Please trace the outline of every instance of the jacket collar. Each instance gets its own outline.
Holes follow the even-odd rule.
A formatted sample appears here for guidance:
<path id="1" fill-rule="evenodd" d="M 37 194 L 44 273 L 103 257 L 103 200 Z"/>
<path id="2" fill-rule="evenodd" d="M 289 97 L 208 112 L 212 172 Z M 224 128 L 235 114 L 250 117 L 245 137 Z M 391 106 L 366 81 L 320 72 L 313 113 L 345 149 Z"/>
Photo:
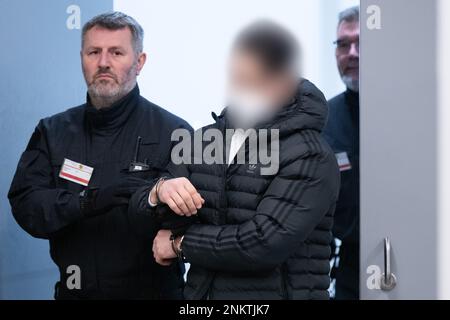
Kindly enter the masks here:
<path id="1" fill-rule="evenodd" d="M 87 121 L 93 130 L 104 131 L 109 132 L 123 126 L 126 122 L 131 114 L 134 110 L 140 95 L 140 91 L 137 84 L 129 93 L 111 106 L 107 108 L 97 109 L 92 105 L 88 94 L 87 93 L 86 114 Z"/>
<path id="2" fill-rule="evenodd" d="M 349 106 L 357 108 L 358 106 L 359 108 L 359 92 L 356 92 L 349 89 L 348 88 L 344 94 L 347 102 Z"/>
<path id="3" fill-rule="evenodd" d="M 280 136 L 288 135 L 295 131 L 311 129 L 321 132 L 323 129 L 326 123 L 328 115 L 328 108 L 326 100 L 322 92 L 312 83 L 305 79 L 300 79 L 298 89 L 292 103 L 282 108 L 271 121 L 260 125 L 256 129 L 278 129 L 280 132 Z M 222 126 L 227 127 L 227 109 L 226 107 L 218 117 L 214 112 L 213 117 L 216 122 L 221 123 Z"/>

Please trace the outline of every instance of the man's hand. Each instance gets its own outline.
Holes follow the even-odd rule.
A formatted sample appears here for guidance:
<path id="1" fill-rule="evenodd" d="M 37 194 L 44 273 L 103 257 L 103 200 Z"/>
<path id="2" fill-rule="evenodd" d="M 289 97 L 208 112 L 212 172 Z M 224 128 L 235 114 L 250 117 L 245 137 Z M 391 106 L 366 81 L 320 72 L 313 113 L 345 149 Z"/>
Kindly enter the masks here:
<path id="1" fill-rule="evenodd" d="M 122 206 L 127 206 L 132 195 L 140 188 L 150 183 L 145 180 L 131 176 L 122 176 L 114 182 L 108 185 L 100 187 L 101 188 L 88 189 L 83 192 L 80 198 L 81 211 L 88 216 L 92 216 L 104 213 L 115 207 Z"/>
<path id="2" fill-rule="evenodd" d="M 161 181 L 150 191 L 149 200 L 152 203 L 157 203 L 157 198 L 159 197 L 160 202 L 168 205 L 172 211 L 181 216 L 191 216 L 197 214 L 197 211 L 202 208 L 205 201 L 187 178 L 177 178 Z M 158 191 L 158 197 L 156 194 Z"/>
<path id="3" fill-rule="evenodd" d="M 160 230 L 155 238 L 153 242 L 153 251 L 154 257 L 157 263 L 163 266 L 167 266 L 171 265 L 173 261 L 177 256 L 173 249 L 172 244 L 170 239 L 172 232 L 168 230 Z"/>

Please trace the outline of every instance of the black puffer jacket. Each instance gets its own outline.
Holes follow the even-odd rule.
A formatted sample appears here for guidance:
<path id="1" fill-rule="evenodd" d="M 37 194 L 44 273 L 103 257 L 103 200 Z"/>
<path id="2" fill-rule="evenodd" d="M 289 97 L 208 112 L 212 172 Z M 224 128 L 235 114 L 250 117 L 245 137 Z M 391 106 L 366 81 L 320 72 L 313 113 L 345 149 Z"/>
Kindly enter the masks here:
<path id="1" fill-rule="evenodd" d="M 280 166 L 277 175 L 264 176 L 252 165 L 189 165 L 176 169 L 172 172 L 175 176 L 186 175 L 207 202 L 199 212 L 196 223 L 192 224 L 185 233 L 182 248 L 187 261 L 191 264 L 184 293 L 186 299 L 328 299 L 330 245 L 334 211 L 339 189 L 339 173 L 334 154 L 320 135 L 327 117 L 327 105 L 322 93 L 310 82 L 302 80 L 295 103 L 283 109 L 267 128 L 280 130 Z M 228 128 L 225 112 L 216 123 L 204 129 L 215 128 L 223 131 Z M 148 194 L 148 189 L 131 202 L 142 211 Z"/>

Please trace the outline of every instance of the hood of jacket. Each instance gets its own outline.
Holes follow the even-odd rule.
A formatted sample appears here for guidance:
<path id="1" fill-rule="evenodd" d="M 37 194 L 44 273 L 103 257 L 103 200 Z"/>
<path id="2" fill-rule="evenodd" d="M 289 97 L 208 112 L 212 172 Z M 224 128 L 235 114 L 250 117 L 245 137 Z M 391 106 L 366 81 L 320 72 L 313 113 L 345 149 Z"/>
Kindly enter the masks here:
<path id="1" fill-rule="evenodd" d="M 280 110 L 269 122 L 258 125 L 255 129 L 278 129 L 281 137 L 300 130 L 314 130 L 322 132 L 328 117 L 328 109 L 327 102 L 322 92 L 312 83 L 304 78 L 299 81 L 298 89 L 292 103 L 280 109 Z M 227 107 L 221 114 L 220 116 L 216 116 L 213 112 L 213 118 L 218 122 L 223 122 L 226 127 L 227 125 Z"/>

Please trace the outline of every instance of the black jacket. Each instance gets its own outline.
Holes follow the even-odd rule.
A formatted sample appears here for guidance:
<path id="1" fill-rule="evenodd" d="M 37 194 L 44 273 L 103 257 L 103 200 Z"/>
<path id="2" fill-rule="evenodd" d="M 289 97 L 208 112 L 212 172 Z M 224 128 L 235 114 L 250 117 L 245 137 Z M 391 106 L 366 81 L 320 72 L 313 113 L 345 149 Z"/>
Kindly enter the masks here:
<path id="1" fill-rule="evenodd" d="M 336 154 L 341 153 L 346 153 L 352 169 L 341 171 L 341 188 L 335 214 L 335 222 L 333 230 L 333 235 L 342 241 L 339 254 L 339 266 L 333 271 L 333 275 L 336 279 L 336 299 L 359 299 L 359 228 L 360 198 L 359 183 L 360 175 L 359 152 L 360 145 L 359 138 L 359 94 L 350 90 L 348 90 L 329 101 L 329 119 L 324 131 L 324 136 Z"/>
<path id="2" fill-rule="evenodd" d="M 333 152 L 320 136 L 327 117 L 327 105 L 322 93 L 309 81 L 302 81 L 294 103 L 284 108 L 270 124 L 258 128 L 280 129 L 280 168 L 276 175 L 267 176 L 261 175 L 260 166 L 232 164 L 190 165 L 169 170 L 173 176 L 187 176 L 206 201 L 195 222 L 187 229 L 182 245 L 185 258 L 191 264 L 184 293 L 186 299 L 328 299 L 330 243 L 334 209 L 339 187 L 339 173 Z M 130 209 L 151 213 L 147 205 L 148 189 L 132 199 Z M 218 117 L 216 123 L 203 129 L 218 129 L 224 132 L 229 126 L 225 113 Z"/>
<path id="3" fill-rule="evenodd" d="M 170 138 L 173 130 L 181 127 L 190 128 L 187 123 L 141 97 L 137 86 L 128 95 L 108 109 L 98 111 L 89 102 L 40 121 L 33 134 L 27 147 L 20 160 L 9 194 L 13 214 L 19 225 L 32 236 L 49 240 L 51 257 L 60 270 L 60 279 L 55 295 L 59 299 L 111 298 L 129 299 L 154 298 L 176 298 L 183 284 L 177 265 L 166 269 L 155 264 L 152 254 L 152 241 L 157 229 L 152 220 L 128 214 L 127 206 L 117 206 L 92 217 L 83 215 L 80 209 L 80 192 L 85 188 L 81 185 L 59 178 L 59 172 L 65 158 L 93 167 L 94 171 L 88 187 L 101 188 L 123 177 L 137 177 L 150 181 L 158 176 L 169 160 L 172 143 Z M 81 270 L 81 290 L 68 290 L 65 283 L 68 277 L 67 268 L 76 264 Z M 141 162 L 148 161 L 149 170 L 140 172 L 129 172 L 129 166 L 135 155 L 138 136 L 142 137 L 137 160 Z"/>

